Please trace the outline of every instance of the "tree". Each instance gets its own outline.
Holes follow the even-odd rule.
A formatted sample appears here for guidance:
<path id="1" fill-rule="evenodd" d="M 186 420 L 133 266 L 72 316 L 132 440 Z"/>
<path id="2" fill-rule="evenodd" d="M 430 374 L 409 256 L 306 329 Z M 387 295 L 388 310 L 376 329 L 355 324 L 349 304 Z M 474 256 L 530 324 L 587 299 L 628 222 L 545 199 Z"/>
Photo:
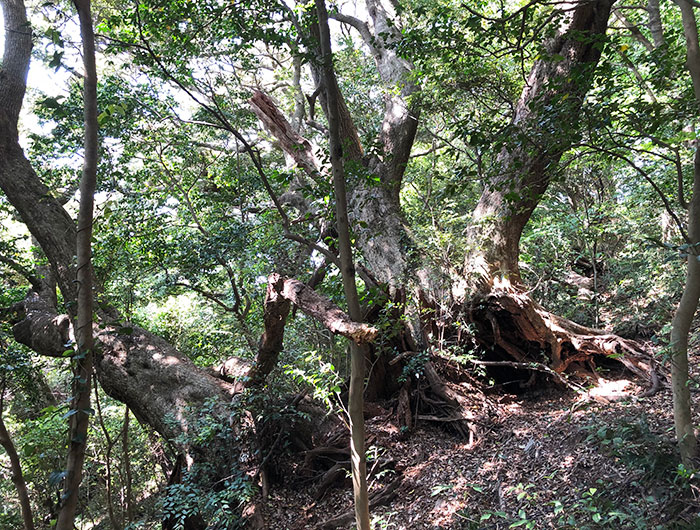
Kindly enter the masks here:
<path id="1" fill-rule="evenodd" d="M 688 209 L 687 248 L 687 268 L 685 285 L 681 299 L 672 321 L 671 340 L 671 368 L 674 410 L 674 418 L 682 462 L 688 467 L 693 466 L 692 461 L 696 452 L 696 439 L 690 405 L 690 397 L 688 371 L 688 339 L 693 318 L 700 299 L 700 263 L 697 250 L 700 243 L 700 150 L 696 147 L 693 169 L 693 192 Z M 687 50 L 687 68 L 690 74 L 696 102 L 700 104 L 700 44 L 698 40 L 697 24 L 692 6 L 684 0 L 680 0 L 676 2 L 680 8 Z"/>
<path id="2" fill-rule="evenodd" d="M 345 297 L 348 305 L 350 318 L 357 322 L 361 322 L 363 317 L 356 285 L 348 215 L 346 184 L 343 155 L 343 139 L 341 135 L 340 112 L 337 83 L 333 66 L 333 59 L 325 0 L 317 0 L 316 9 L 318 14 L 322 70 L 322 82 L 325 89 L 329 128 L 329 139 L 336 209 L 336 223 L 338 235 L 339 256 Z M 351 349 L 352 364 L 348 406 L 351 429 L 351 457 L 357 528 L 370 530 L 369 508 L 366 471 L 364 416 L 364 398 L 365 358 L 368 352 L 366 348 L 352 342 Z"/>
<path id="3" fill-rule="evenodd" d="M 322 322 L 329 329 L 367 344 L 377 332 L 360 321 L 386 319 L 383 348 L 353 348 L 352 411 L 354 426 L 361 426 L 360 392 L 365 354 L 373 361 L 368 396 L 390 395 L 400 387 L 401 363 L 429 349 L 429 331 L 439 327 L 459 338 L 461 316 L 467 315 L 475 327 L 474 340 L 495 351 L 494 362 L 513 360 L 526 369 L 531 360 L 557 381 L 558 374 L 598 354 L 630 353 L 625 365 L 643 374 L 645 366 L 633 355 L 635 346 L 610 335 L 576 325 L 543 310 L 524 292 L 518 265 L 520 234 L 546 190 L 562 155 L 577 140 L 577 119 L 603 49 L 612 0 L 595 0 L 542 8 L 550 37 L 543 44 L 496 152 L 467 234 L 461 271 L 442 271 L 427 259 L 416 267 L 419 246 L 401 213 L 400 193 L 418 126 L 420 95 L 412 62 L 400 55 L 402 13 L 370 0 L 366 8 L 372 24 L 336 12 L 329 15 L 356 30 L 374 60 L 383 93 L 378 129 L 363 135 L 331 67 L 329 41 L 324 22 L 280 4 L 258 6 L 263 22 L 285 20 L 284 31 L 269 32 L 270 22 L 260 30 L 236 5 L 200 3 L 165 5 L 156 17 L 146 4 L 139 4 L 126 22 L 115 20 L 110 42 L 121 51 L 129 50 L 138 66 L 187 93 L 198 106 L 192 119 L 171 116 L 180 126 L 204 125 L 233 140 L 249 158 L 248 167 L 268 194 L 268 202 L 256 210 L 274 210 L 281 235 L 301 245 L 306 263 L 313 252 L 340 269 L 350 316 L 293 279 L 270 275 L 264 313 L 265 330 L 248 383 L 222 378 L 198 367 L 164 340 L 138 326 L 131 325 L 104 299 L 98 305 L 100 353 L 95 358 L 96 375 L 106 392 L 127 404 L 136 417 L 176 444 L 186 468 L 199 475 L 203 483 L 242 473 L 238 459 L 249 460 L 254 452 L 243 443 L 233 446 L 233 435 L 252 426 L 240 410 L 232 417 L 230 402 L 245 386 L 261 388 L 278 359 L 290 301 Z M 328 131 L 337 210 L 335 224 L 321 214 L 313 193 L 328 187 L 323 166 L 306 136 L 313 130 L 298 131 L 269 96 L 257 90 L 250 101 L 256 115 L 300 170 L 277 184 L 267 166 L 273 155 L 263 156 L 249 134 L 252 119 L 221 96 L 224 74 L 214 66 L 202 76 L 185 61 L 203 57 L 212 61 L 226 50 L 245 54 L 259 42 L 275 47 L 287 46 L 297 69 L 307 57 L 314 85 L 306 106 L 303 98 L 295 98 L 295 117 L 306 113 L 313 122 L 318 98 L 329 128 L 314 136 L 323 144 Z M 3 0 L 7 22 L 18 31 L 7 33 L 0 92 L 0 187 L 41 246 L 55 272 L 64 301 L 74 305 L 78 299 L 73 258 L 77 235 L 71 217 L 38 177 L 19 146 L 17 125 L 31 49 L 22 2 Z M 17 339 L 45 355 L 62 356 L 69 329 L 50 302 L 34 294 L 24 302 L 25 320 L 14 329 Z M 177 278 L 177 282 L 245 318 L 235 270 L 223 246 L 215 248 L 211 276 L 228 276 L 233 301 L 231 305 L 208 286 Z M 204 177 L 178 190 L 178 199 L 210 248 L 223 241 L 202 223 L 191 198 L 194 185 L 208 185 L 208 164 L 202 163 Z M 460 397 L 448 392 L 430 363 L 423 368 L 436 396 L 456 408 Z M 202 410 L 210 414 L 223 434 L 213 442 L 195 437 Z M 352 267 L 358 271 L 369 310 L 361 314 Z M 362 435 L 353 435 L 357 480 L 361 483 Z M 531 11 L 526 7 L 496 19 L 497 24 L 521 18 L 525 26 Z M 179 182 L 164 159 L 159 170 L 167 174 L 169 187 L 176 188 Z M 365 499 L 359 499 L 359 518 L 367 526 Z M 551 368 L 541 367 L 540 350 L 546 352 Z M 356 237 L 356 264 L 349 244 L 351 233 Z M 343 184 L 347 185 L 347 206 L 343 205 Z M 236 33 L 225 24 L 230 14 Z M 170 207 L 165 200 L 153 210 Z M 297 81 L 295 96 L 304 95 Z"/>
<path id="4" fill-rule="evenodd" d="M 93 274 L 91 256 L 91 246 L 94 202 L 98 159 L 97 81 L 94 39 L 90 0 L 76 2 L 80 23 L 85 73 L 84 89 L 85 137 L 84 165 L 80 188 L 80 207 L 76 240 L 76 257 L 77 309 L 75 319 L 76 354 L 74 360 L 76 365 L 74 370 L 75 390 L 71 412 L 70 442 L 62 506 L 57 521 L 57 530 L 69 530 L 73 528 L 78 501 L 78 492 L 82 477 L 90 409 L 90 398 L 93 367 Z"/>

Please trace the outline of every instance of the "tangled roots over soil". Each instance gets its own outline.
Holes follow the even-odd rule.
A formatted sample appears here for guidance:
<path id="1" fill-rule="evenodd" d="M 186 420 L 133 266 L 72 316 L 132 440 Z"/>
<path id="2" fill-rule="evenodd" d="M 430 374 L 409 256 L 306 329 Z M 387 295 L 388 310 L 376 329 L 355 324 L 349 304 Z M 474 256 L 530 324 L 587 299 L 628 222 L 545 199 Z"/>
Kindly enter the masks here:
<path id="1" fill-rule="evenodd" d="M 636 375 L 655 384 L 655 376 L 652 357 L 640 343 L 598 330 L 580 325 L 546 311 L 530 298 L 527 294 L 508 289 L 492 291 L 470 307 L 471 319 L 476 328 L 475 339 L 480 345 L 493 354 L 493 360 L 510 360 L 519 363 L 543 363 L 555 373 L 594 373 L 597 359 L 612 359 L 619 362 Z"/>

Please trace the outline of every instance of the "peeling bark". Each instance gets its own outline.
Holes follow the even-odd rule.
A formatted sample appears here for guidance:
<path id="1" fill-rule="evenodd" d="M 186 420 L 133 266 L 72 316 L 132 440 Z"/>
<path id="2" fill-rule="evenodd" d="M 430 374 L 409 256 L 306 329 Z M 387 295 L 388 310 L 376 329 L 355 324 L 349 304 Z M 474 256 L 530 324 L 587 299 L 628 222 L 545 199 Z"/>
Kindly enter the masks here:
<path id="1" fill-rule="evenodd" d="M 320 165 L 315 156 L 310 142 L 299 134 L 277 108 L 276 104 L 268 95 L 256 90 L 249 101 L 251 108 L 263 125 L 276 140 L 280 142 L 283 150 L 294 162 L 298 166 L 310 175 L 318 172 Z"/>
<path id="2" fill-rule="evenodd" d="M 419 88 L 409 79 L 413 66 L 407 61 L 397 56 L 391 45 L 400 37 L 400 29 L 391 21 L 390 12 L 379 1 L 367 0 L 367 6 L 373 25 L 373 30 L 363 21 L 337 13 L 332 17 L 357 28 L 373 56 L 386 89 L 384 118 L 378 140 L 382 148 L 381 156 L 365 156 L 354 121 L 338 86 L 328 87 L 324 86 L 321 64 L 310 63 L 322 109 L 328 118 L 328 97 L 337 101 L 338 119 L 343 157 L 347 162 L 348 214 L 357 239 L 356 244 L 373 278 L 388 286 L 392 296 L 403 289 L 408 277 L 408 264 L 406 257 L 411 246 L 411 238 L 403 224 L 399 200 L 401 182 L 414 140 L 418 122 L 418 112 L 409 99 Z M 314 158 L 309 142 L 299 135 L 279 111 L 269 97 L 258 93 L 250 100 L 253 110 L 270 134 L 277 139 L 287 155 L 310 176 L 318 176 L 320 168 Z M 311 31 L 313 39 L 318 40 L 318 27 L 314 26 Z"/>
<path id="3" fill-rule="evenodd" d="M 653 371 L 650 355 L 634 341 L 623 339 L 615 335 L 583 326 L 544 310 L 527 295 L 512 289 L 498 289 L 483 298 L 471 311 L 471 319 L 479 328 L 475 338 L 488 350 L 497 350 L 505 358 L 513 358 L 520 362 L 540 362 L 542 353 L 548 358 L 550 369 L 559 374 L 576 367 L 578 362 L 590 366 L 596 356 L 613 357 L 642 379 L 650 379 Z"/>
<path id="4" fill-rule="evenodd" d="M 283 348 L 284 327 L 292 303 L 309 316 L 317 320 L 332 333 L 344 336 L 357 344 L 363 344 L 374 341 L 378 333 L 377 329 L 366 324 L 355 322 L 330 300 L 316 292 L 310 287 L 297 280 L 283 277 L 275 273 L 269 276 L 264 306 L 264 332 L 261 340 L 255 365 L 251 367 L 248 373 L 248 386 L 256 387 L 261 385 L 277 363 L 278 357 Z"/>

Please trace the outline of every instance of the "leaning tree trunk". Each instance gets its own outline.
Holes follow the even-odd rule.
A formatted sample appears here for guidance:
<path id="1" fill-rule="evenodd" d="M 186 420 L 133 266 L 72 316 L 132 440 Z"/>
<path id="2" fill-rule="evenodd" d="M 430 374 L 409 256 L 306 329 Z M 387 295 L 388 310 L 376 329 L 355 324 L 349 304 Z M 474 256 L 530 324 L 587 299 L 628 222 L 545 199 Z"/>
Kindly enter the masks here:
<path id="1" fill-rule="evenodd" d="M 188 358 L 162 339 L 141 328 L 125 324 L 118 313 L 102 301 L 96 311 L 102 326 L 94 331 L 101 350 L 95 356 L 95 367 L 98 379 L 109 395 L 127 404 L 139 420 L 148 424 L 168 440 L 179 440 L 178 448 L 185 454 L 188 465 L 197 460 L 221 463 L 236 462 L 236 451 L 216 445 L 195 447 L 185 440 L 199 412 L 210 399 L 219 404 L 212 408 L 223 424 L 228 424 L 230 413 L 229 404 L 236 387 L 213 376 L 195 366 Z M 77 296 L 75 256 L 77 245 L 77 234 L 74 222 L 38 177 L 20 146 L 17 124 L 25 90 L 32 43 L 23 0 L 0 0 L 6 25 L 4 57 L 0 71 L 0 187 L 44 252 L 51 265 L 70 316 L 74 320 Z M 12 328 L 16 339 L 43 354 L 62 357 L 70 337 L 70 319 L 57 315 L 56 309 L 37 295 L 31 293 L 25 301 L 23 319 Z"/>
<path id="2" fill-rule="evenodd" d="M 471 287 L 487 293 L 495 282 L 520 284 L 518 261 L 520 237 L 525 226 L 548 186 L 563 153 L 568 150 L 578 130 L 578 119 L 583 100 L 591 85 L 604 44 L 608 21 L 613 0 L 567 2 L 561 9 L 570 8 L 563 14 L 567 19 L 558 35 L 544 44 L 543 57 L 535 62 L 516 107 L 513 121 L 507 132 L 510 141 L 499 154 L 492 170 L 491 176 L 473 213 L 468 238 L 469 249 L 465 261 L 465 275 Z"/>
<path id="3" fill-rule="evenodd" d="M 595 70 L 605 43 L 607 24 L 613 0 L 566 2 L 561 8 L 564 21 L 558 34 L 544 45 L 543 57 L 535 62 L 516 108 L 512 124 L 507 131 L 510 141 L 498 155 L 489 180 L 475 209 L 467 235 L 468 241 L 464 267 L 464 279 L 453 287 L 453 297 L 470 302 L 465 307 L 476 328 L 476 339 L 498 356 L 519 362 L 539 360 L 542 350 L 548 354 L 550 367 L 558 373 L 571 368 L 594 369 L 594 355 L 631 354 L 621 361 L 636 374 L 647 376 L 651 367 L 639 357 L 642 353 L 635 344 L 597 330 L 578 325 L 546 311 L 533 301 L 522 286 L 518 264 L 520 236 L 551 180 L 561 157 L 570 147 L 578 129 L 578 117 L 585 96 L 593 81 Z"/>

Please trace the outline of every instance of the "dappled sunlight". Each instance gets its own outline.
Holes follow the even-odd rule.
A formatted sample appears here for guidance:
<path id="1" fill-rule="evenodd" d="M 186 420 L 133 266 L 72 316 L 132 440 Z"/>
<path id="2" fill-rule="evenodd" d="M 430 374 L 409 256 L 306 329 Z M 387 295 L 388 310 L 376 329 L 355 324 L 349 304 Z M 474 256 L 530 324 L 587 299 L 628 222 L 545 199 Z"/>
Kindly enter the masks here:
<path id="1" fill-rule="evenodd" d="M 497 290 L 509 291 L 513 291 L 513 286 L 510 280 L 507 276 L 503 275 L 498 275 L 493 278 L 493 288 Z"/>
<path id="2" fill-rule="evenodd" d="M 172 366 L 181 363 L 180 359 L 174 356 L 168 355 L 164 355 L 161 353 L 156 352 L 150 357 L 155 361 L 161 364 Z"/>
<path id="3" fill-rule="evenodd" d="M 631 395 L 632 387 L 632 382 L 626 379 L 610 380 L 599 378 L 597 384 L 587 392 L 582 395 L 581 399 L 602 399 L 615 401 L 627 398 Z"/>

